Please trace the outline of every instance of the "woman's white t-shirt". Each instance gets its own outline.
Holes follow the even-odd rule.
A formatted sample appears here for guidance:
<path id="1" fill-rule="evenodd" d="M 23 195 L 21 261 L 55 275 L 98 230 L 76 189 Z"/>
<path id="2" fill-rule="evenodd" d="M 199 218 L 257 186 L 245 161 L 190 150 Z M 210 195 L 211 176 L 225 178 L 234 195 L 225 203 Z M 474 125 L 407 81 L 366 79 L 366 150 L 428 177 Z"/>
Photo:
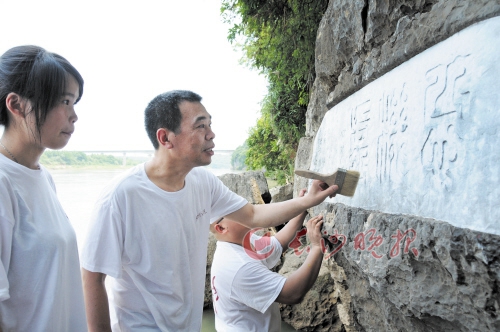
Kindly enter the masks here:
<path id="1" fill-rule="evenodd" d="M 77 245 L 75 233 L 57 197 L 53 180 L 48 171 L 42 165 L 40 170 L 32 170 L 16 163 L 0 154 L 0 325 L 3 331 L 86 331 L 87 329 Z"/>

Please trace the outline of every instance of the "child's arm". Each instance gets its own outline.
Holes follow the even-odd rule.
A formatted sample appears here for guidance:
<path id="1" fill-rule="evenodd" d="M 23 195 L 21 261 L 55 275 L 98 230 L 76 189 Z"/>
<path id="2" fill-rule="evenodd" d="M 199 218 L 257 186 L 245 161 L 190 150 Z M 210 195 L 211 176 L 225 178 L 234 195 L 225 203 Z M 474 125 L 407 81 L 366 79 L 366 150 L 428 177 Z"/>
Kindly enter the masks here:
<path id="1" fill-rule="evenodd" d="M 295 304 L 300 303 L 308 291 L 310 290 L 317 278 L 320 270 L 323 258 L 322 241 L 321 229 L 323 222 L 321 216 L 317 216 L 310 219 L 307 223 L 307 235 L 310 240 L 310 250 L 306 259 L 300 268 L 299 268 L 288 277 L 282 289 L 275 302 L 287 304 Z"/>
<path id="2" fill-rule="evenodd" d="M 289 221 L 275 236 L 282 246 L 284 251 L 287 249 L 289 244 L 293 239 L 296 235 L 297 231 L 302 228 L 304 220 L 307 214 L 307 211 L 304 211 Z M 308 189 L 301 189 L 298 196 L 303 197 Z"/>

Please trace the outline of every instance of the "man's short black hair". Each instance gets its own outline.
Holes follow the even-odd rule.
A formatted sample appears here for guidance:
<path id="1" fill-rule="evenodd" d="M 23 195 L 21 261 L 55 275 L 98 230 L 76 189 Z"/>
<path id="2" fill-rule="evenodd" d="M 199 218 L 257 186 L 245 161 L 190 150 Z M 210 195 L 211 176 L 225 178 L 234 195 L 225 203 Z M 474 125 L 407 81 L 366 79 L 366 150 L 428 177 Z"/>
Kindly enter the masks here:
<path id="1" fill-rule="evenodd" d="M 185 101 L 192 102 L 201 102 L 202 97 L 192 91 L 182 90 L 174 90 L 158 95 L 150 102 L 145 110 L 145 129 L 156 151 L 160 147 L 156 137 L 157 129 L 164 128 L 177 134 L 179 132 L 182 116 L 179 107 L 180 104 Z"/>

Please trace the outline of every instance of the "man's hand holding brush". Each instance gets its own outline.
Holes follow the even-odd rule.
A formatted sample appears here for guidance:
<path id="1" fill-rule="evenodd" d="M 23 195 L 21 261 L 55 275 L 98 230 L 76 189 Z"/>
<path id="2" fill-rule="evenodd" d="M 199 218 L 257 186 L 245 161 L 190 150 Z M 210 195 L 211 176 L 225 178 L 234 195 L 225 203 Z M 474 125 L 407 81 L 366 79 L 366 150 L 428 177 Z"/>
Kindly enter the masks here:
<path id="1" fill-rule="evenodd" d="M 304 197 L 311 197 L 311 199 L 315 199 L 313 206 L 317 205 L 324 201 L 327 197 L 334 198 L 339 187 L 336 185 L 329 186 L 327 183 L 319 180 L 313 180 L 311 186 L 308 191 L 309 194 Z"/>

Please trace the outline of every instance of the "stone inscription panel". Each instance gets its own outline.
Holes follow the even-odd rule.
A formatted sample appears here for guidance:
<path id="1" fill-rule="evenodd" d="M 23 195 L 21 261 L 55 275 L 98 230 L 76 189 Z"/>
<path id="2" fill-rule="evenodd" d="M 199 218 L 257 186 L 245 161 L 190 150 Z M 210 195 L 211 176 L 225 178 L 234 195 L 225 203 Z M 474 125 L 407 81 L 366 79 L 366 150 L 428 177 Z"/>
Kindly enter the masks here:
<path id="1" fill-rule="evenodd" d="M 313 157 L 310 169 L 323 173 L 329 173 L 340 167 L 361 171 L 361 176 L 355 196 L 351 198 L 339 196 L 330 200 L 353 206 L 393 213 L 404 213 L 444 220 L 456 226 L 500 235 L 500 37 L 500 16 L 473 25 L 416 56 L 347 98 L 327 112 L 315 139 Z"/>

